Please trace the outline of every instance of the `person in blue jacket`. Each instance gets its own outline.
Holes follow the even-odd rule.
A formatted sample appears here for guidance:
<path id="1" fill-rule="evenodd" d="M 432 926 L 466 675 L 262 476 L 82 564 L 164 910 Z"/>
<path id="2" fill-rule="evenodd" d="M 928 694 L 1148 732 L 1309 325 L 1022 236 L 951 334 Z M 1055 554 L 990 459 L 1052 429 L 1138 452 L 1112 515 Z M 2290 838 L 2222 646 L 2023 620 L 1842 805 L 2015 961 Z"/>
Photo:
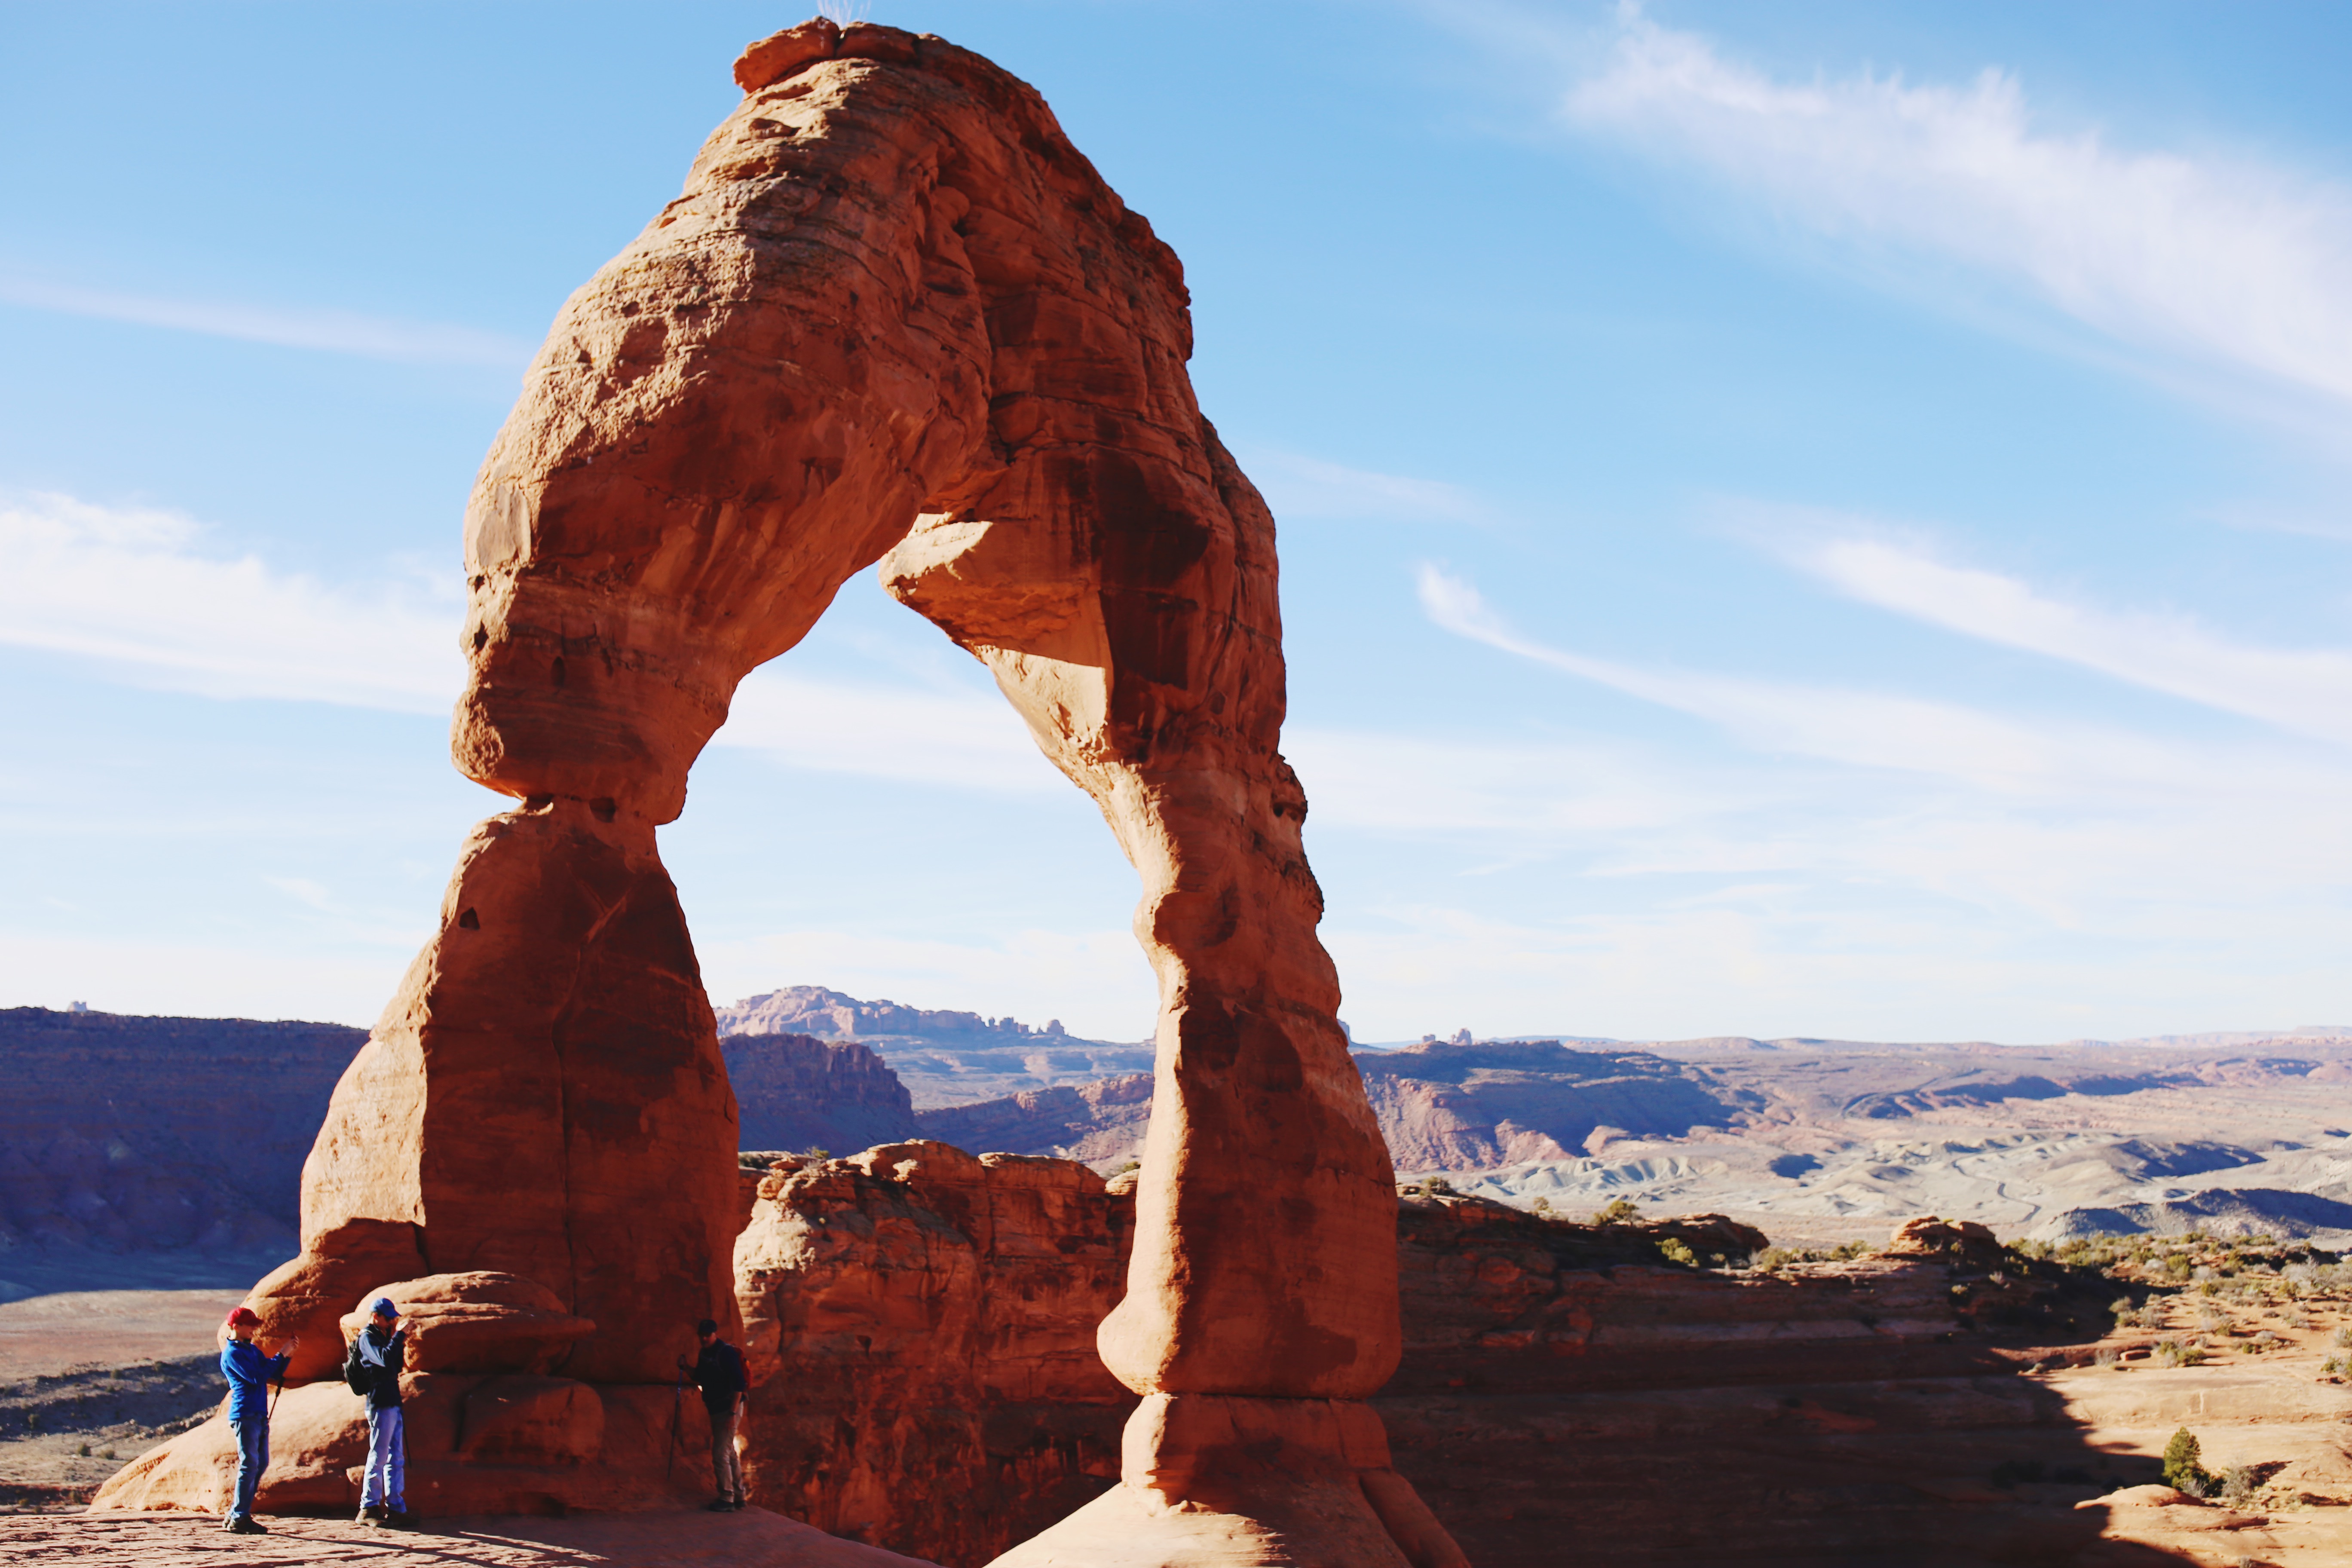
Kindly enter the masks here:
<path id="1" fill-rule="evenodd" d="M 222 1351 L 221 1366 L 230 1386 L 229 1422 L 238 1447 L 238 1460 L 233 1501 L 222 1527 L 236 1533 L 266 1533 L 252 1515 L 258 1484 L 269 1462 L 268 1384 L 282 1381 L 293 1349 L 293 1341 L 273 1356 L 265 1356 L 254 1338 L 262 1320 L 249 1308 L 240 1305 L 229 1314 L 226 1323 L 229 1337 Z"/>

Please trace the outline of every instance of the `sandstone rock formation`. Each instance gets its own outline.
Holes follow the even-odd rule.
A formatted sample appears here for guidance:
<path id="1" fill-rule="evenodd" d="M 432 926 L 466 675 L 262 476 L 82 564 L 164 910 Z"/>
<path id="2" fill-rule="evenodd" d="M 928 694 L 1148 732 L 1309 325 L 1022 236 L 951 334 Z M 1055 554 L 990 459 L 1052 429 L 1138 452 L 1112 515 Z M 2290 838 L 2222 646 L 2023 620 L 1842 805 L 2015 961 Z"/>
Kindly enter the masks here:
<path id="1" fill-rule="evenodd" d="M 681 196 L 565 304 L 479 474 L 466 521 L 470 676 L 452 732 L 460 770 L 520 804 L 476 829 L 445 899 L 440 927 L 339 1089 L 304 1174 L 303 1257 L 273 1284 L 265 1316 L 333 1340 L 331 1309 L 389 1279 L 467 1271 L 520 1276 L 594 1324 L 561 1369 L 624 1410 L 658 1386 L 696 1316 L 730 1320 L 737 1116 L 689 941 L 653 833 L 683 809 L 688 772 L 744 674 L 799 642 L 847 577 L 879 562 L 887 590 L 987 664 L 1048 758 L 1094 798 L 1144 884 L 1134 927 L 1160 980 L 1157 1079 L 1126 1294 L 1097 1333 L 1104 1363 L 1146 1403 L 1127 1429 L 1121 1484 L 1005 1561 L 1452 1563 L 1459 1558 L 1390 1467 L 1368 1405 L 1398 1357 L 1391 1171 L 1337 1019 L 1337 975 L 1315 935 L 1322 899 L 1300 848 L 1305 795 L 1277 748 L 1285 700 L 1273 519 L 1196 405 L 1184 368 L 1192 335 L 1180 263 L 1066 140 L 1037 93 L 976 55 L 891 28 L 813 21 L 753 46 L 736 67 L 746 97 L 702 148 Z"/>
<path id="2" fill-rule="evenodd" d="M 745 1150 L 803 1152 L 816 1149 L 845 1152 L 918 1136 L 917 1120 L 908 1089 L 878 1055 L 855 1040 L 824 1040 L 798 1034 L 731 1035 L 720 1038 L 721 1054 L 739 1104 L 739 1141 Z"/>
<path id="3" fill-rule="evenodd" d="M 530 1279 L 495 1270 L 386 1282 L 343 1304 L 340 1328 L 329 1328 L 330 1357 L 365 1321 L 368 1304 L 381 1289 L 409 1310 L 411 1332 L 402 1380 L 406 1438 L 408 1502 L 425 1515 L 677 1507 L 708 1491 L 709 1430 L 698 1400 L 678 1398 L 674 1388 L 556 1375 L 596 1326 L 565 1310 L 552 1290 Z M 368 1442 L 362 1402 L 335 1375 L 288 1386 L 272 1420 L 272 1459 L 258 1495 L 263 1512 L 354 1510 Z M 224 1410 L 212 1419 L 132 1461 L 100 1488 L 97 1508 L 222 1510 L 234 1479 L 237 1449 Z"/>
<path id="4" fill-rule="evenodd" d="M 1546 1218 L 1474 1198 L 1412 1192 L 1397 1215 L 1405 1349 L 1399 1373 L 1370 1403 L 1387 1427 L 1394 1463 L 1483 1568 L 1549 1568 L 1561 1562 L 2069 1562 L 2102 1521 L 1988 1479 L 2007 1472 L 2111 1486 L 2155 1475 L 2155 1461 L 2089 1443 L 2048 1389 L 2017 1374 L 2036 1363 L 2087 1362 L 2116 1286 L 1982 1247 L 1959 1227 L 1915 1221 L 1878 1257 L 1746 1272 L 1669 1264 L 1661 1243 L 1677 1242 L 1702 1264 L 1756 1253 L 1766 1238 L 1718 1215 L 1595 1226 Z M 1117 1300 L 1132 1174 L 1104 1184 L 1075 1163 L 984 1157 L 922 1142 L 826 1163 L 791 1161 L 766 1176 L 738 1253 L 738 1289 L 760 1378 L 746 1454 L 757 1489 L 784 1510 L 881 1546 L 974 1568 L 1035 1520 L 1114 1482 L 1119 1419 L 1137 1401 L 1083 1354 L 1085 1329 Z M 1194 1443 L 1203 1451 L 1249 1435 L 1238 1424 Z"/>
<path id="5" fill-rule="evenodd" d="M 737 1285 L 754 1387 L 745 1430 L 747 1480 L 762 1503 L 839 1534 L 965 1568 L 973 1568 L 1103 1491 L 1118 1477 L 1121 1424 L 1136 1402 L 1095 1353 L 1094 1331 L 1124 1289 L 1134 1204 L 1081 1164 L 1004 1155 L 972 1156 L 939 1142 L 911 1142 L 830 1162 L 784 1161 L 766 1178 L 736 1255 Z"/>

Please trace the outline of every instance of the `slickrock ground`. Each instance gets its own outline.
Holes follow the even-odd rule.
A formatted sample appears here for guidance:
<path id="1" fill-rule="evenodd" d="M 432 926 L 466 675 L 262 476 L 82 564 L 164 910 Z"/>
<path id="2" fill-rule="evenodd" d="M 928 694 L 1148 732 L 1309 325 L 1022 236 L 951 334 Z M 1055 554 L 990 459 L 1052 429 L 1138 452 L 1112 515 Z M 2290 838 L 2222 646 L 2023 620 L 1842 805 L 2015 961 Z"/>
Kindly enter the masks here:
<path id="1" fill-rule="evenodd" d="M 389 1532 L 362 1527 L 349 1520 L 290 1519 L 268 1521 L 268 1536 L 230 1536 L 219 1531 L 216 1521 L 183 1513 L 105 1513 L 0 1518 L 0 1559 L 14 1563 L 68 1563 L 83 1568 L 264 1568 L 325 1563 L 365 1563 L 370 1568 L 930 1568 L 918 1561 L 839 1539 L 755 1507 L 734 1516 L 701 1513 L 605 1515 L 557 1519 L 480 1518 L 436 1521 L 427 1532 Z"/>

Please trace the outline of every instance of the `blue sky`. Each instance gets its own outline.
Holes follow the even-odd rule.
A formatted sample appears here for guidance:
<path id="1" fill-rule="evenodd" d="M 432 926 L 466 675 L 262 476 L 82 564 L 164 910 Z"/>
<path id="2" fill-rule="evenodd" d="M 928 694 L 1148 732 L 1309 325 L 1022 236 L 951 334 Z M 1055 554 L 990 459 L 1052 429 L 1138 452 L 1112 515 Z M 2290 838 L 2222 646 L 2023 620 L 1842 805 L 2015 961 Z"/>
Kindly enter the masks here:
<path id="1" fill-rule="evenodd" d="M 2352 1020 L 2352 130 L 2343 89 L 2352 18 L 2329 6 L 1182 4 L 877 4 L 873 19 L 950 37 L 1038 85 L 1078 144 L 1183 257 L 1195 298 L 1200 395 L 1281 522 L 1294 758 L 1311 797 L 1308 839 L 1358 1037 L 1549 1030 L 1633 1038 L 1733 1033 L 2042 1040 Z M 734 52 L 795 16 L 756 6 L 118 5 L 0 7 L 0 1004 L 371 1021 L 425 936 L 465 826 L 499 805 L 447 763 L 464 494 L 555 307 L 676 192 L 695 146 L 731 105 Z M 804 983 L 1139 1038 L 1153 993 L 1127 929 L 1136 885 L 1089 804 L 1039 760 L 979 667 L 861 577 L 803 646 L 752 679 L 663 842 L 718 997 Z"/>

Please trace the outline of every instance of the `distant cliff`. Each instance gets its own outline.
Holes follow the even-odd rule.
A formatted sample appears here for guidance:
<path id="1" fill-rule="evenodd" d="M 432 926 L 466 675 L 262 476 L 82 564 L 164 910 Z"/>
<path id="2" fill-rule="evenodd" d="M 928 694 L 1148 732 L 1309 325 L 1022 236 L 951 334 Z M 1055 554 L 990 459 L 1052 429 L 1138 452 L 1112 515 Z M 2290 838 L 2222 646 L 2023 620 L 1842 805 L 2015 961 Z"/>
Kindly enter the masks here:
<path id="1" fill-rule="evenodd" d="M 1722 1085 L 1706 1069 L 1630 1050 L 1572 1051 L 1551 1040 L 1476 1043 L 1432 1042 L 1399 1050 L 1355 1052 L 1371 1106 L 1399 1170 L 1479 1170 L 1518 1162 L 1571 1158 L 1616 1136 L 1682 1136 L 1696 1127 L 1726 1127 L 1759 1100 Z M 1149 1121 L 1152 1078 L 1134 1072 L 1088 1083 L 1024 1091 L 987 1101 L 919 1110 L 924 1136 L 969 1147 L 1076 1159 L 1100 1165 L 1138 1155 Z"/>
<path id="2" fill-rule="evenodd" d="M 337 1079 L 366 1037 L 364 1030 L 332 1024 L 139 1016 L 0 1008 L 0 1058 L 7 1073 L 0 1101 L 0 1247 L 26 1242 L 127 1250 L 291 1244 L 298 1215 L 299 1173 Z"/>
<path id="3" fill-rule="evenodd" d="M 1099 1164 L 1139 1155 L 1150 1114 L 1154 1076 L 1139 1071 L 1083 1084 L 1031 1090 L 981 1103 L 929 1110 L 917 1113 L 922 1137 L 966 1148 L 1046 1155 Z"/>
<path id="4" fill-rule="evenodd" d="M 823 1039 L 856 1040 L 869 1047 L 897 1072 L 919 1109 L 958 1105 L 1151 1068 L 1152 1045 L 1094 1040 L 1068 1035 L 1057 1019 L 1036 1028 L 1009 1017 L 992 1018 L 970 1012 L 920 1009 L 886 1000 L 864 1001 L 820 986 L 792 986 L 716 1009 L 721 1036 L 798 1034 Z"/>
<path id="5" fill-rule="evenodd" d="M 838 1154 L 919 1136 L 908 1090 L 877 1055 L 856 1041 L 825 1041 L 803 1034 L 731 1035 L 721 1039 L 721 1050 L 738 1100 L 741 1121 L 739 1148 L 794 1152 L 823 1149 Z"/>
<path id="6" fill-rule="evenodd" d="M 1370 1100 L 1399 1170 L 1475 1170 L 1529 1161 L 1559 1160 L 1591 1152 L 1612 1136 L 1683 1136 L 1695 1128 L 1723 1128 L 1762 1100 L 1719 1084 L 1706 1069 L 1635 1050 L 1572 1050 L 1553 1040 L 1432 1043 L 1395 1050 L 1355 1053 Z"/>

